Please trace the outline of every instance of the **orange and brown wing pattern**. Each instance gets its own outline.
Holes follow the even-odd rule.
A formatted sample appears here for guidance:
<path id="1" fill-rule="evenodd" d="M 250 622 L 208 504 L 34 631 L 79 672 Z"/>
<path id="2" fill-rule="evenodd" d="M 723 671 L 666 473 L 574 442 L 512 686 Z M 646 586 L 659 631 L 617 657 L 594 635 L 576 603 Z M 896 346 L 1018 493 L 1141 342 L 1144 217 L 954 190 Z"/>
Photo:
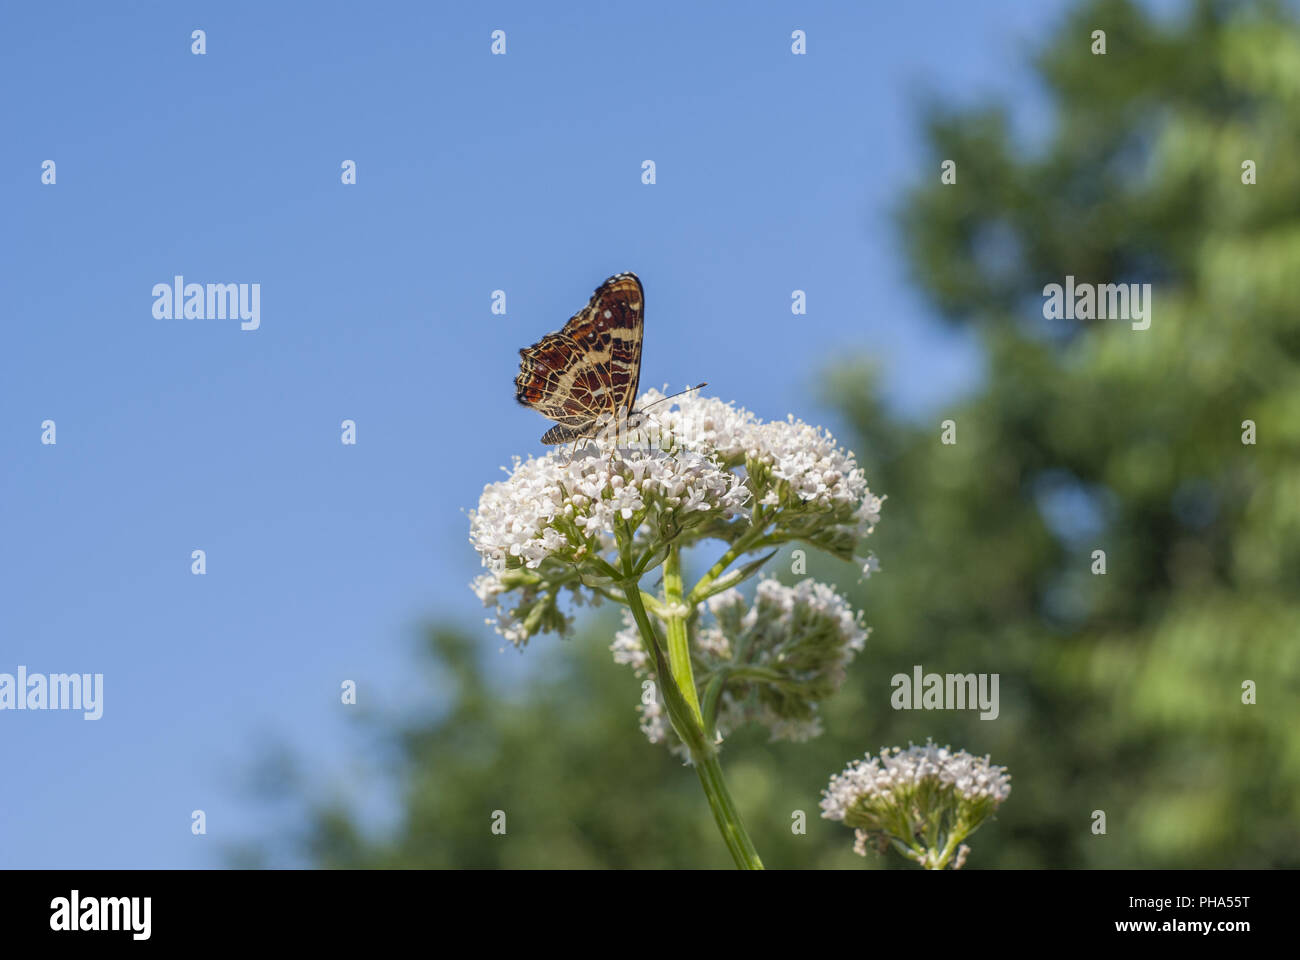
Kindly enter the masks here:
<path id="1" fill-rule="evenodd" d="M 547 335 L 534 345 L 520 350 L 521 367 L 516 379 L 516 399 L 558 423 L 541 438 L 544 444 L 560 443 L 594 435 L 601 415 L 616 417 L 630 413 L 638 392 L 643 329 L 644 297 L 642 286 L 634 273 L 622 273 L 607 279 L 595 292 L 587 305 L 570 319 L 561 331 Z"/>
<path id="2" fill-rule="evenodd" d="M 571 318 L 562 330 L 582 346 L 590 360 L 600 366 L 602 374 L 608 373 L 608 396 L 600 408 L 611 413 L 630 413 L 637 397 L 643 337 L 644 293 L 638 277 L 630 272 L 611 277 L 597 289 L 586 307 Z"/>

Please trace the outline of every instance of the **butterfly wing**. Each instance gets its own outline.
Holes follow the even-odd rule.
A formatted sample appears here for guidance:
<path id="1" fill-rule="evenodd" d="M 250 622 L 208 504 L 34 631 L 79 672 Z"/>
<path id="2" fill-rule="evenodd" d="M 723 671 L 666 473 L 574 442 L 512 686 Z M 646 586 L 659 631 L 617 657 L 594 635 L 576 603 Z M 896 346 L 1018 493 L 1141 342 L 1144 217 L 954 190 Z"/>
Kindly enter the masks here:
<path id="1" fill-rule="evenodd" d="M 587 306 L 568 321 L 562 331 L 582 345 L 605 379 L 607 392 L 601 396 L 603 412 L 614 414 L 631 412 L 638 393 L 643 335 L 644 293 L 638 277 L 630 272 L 611 276 L 596 290 Z"/>
<path id="2" fill-rule="evenodd" d="M 594 435 L 601 415 L 619 416 L 630 412 L 638 394 L 645 297 L 639 279 L 632 272 L 610 277 L 596 290 L 586 306 L 567 322 L 562 330 L 521 351 L 521 368 L 516 380 L 516 399 L 558 423 L 542 437 L 543 444 L 559 443 Z"/>
<path id="3" fill-rule="evenodd" d="M 583 348 L 564 332 L 550 333 L 537 343 L 519 351 L 521 357 L 520 372 L 516 378 L 516 398 L 519 403 L 531 407 L 549 418 L 565 424 L 576 426 L 593 418 L 590 383 L 593 372 L 582 360 Z"/>

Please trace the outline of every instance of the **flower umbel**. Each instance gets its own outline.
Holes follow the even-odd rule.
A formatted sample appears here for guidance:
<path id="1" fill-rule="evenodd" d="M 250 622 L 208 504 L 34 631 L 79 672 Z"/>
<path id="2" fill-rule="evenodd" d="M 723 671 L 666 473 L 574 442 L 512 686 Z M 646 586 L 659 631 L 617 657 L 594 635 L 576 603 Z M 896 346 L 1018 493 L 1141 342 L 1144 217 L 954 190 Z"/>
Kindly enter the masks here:
<path id="1" fill-rule="evenodd" d="M 855 853 L 865 856 L 868 842 L 880 852 L 891 846 L 927 869 L 960 868 L 970 850 L 962 842 L 991 817 L 1010 793 L 1010 777 L 1005 768 L 991 764 L 988 757 L 978 758 L 964 751 L 952 752 L 950 747 L 938 747 L 928 740 L 924 746 L 882 748 L 880 756 L 852 761 L 844 771 L 832 777 L 821 802 L 823 818 L 841 821 L 855 829 Z"/>
<path id="2" fill-rule="evenodd" d="M 538 633 L 568 631 L 572 620 L 560 605 L 613 601 L 627 606 L 626 626 L 614 639 L 615 658 L 655 681 L 655 697 L 642 708 L 642 728 L 653 742 L 668 741 L 693 764 L 737 866 L 762 867 L 722 779 L 717 754 L 719 735 L 747 722 L 759 722 L 777 739 L 804 739 L 819 732 L 819 704 L 842 685 L 847 664 L 866 642 L 861 619 L 833 589 L 807 580 L 791 588 L 770 579 L 759 584 L 752 607 L 735 588 L 758 572 L 782 544 L 799 541 L 851 561 L 877 523 L 883 498 L 873 495 L 857 462 L 828 432 L 795 419 L 767 422 L 734 405 L 691 393 L 669 398 L 650 390 L 632 415 L 575 451 L 553 450 L 540 457 L 515 461 L 506 478 L 485 487 L 477 509 L 470 511 L 470 538 L 487 570 L 471 586 L 495 615 L 489 622 L 519 649 Z M 688 591 L 682 582 L 682 550 L 707 540 L 721 541 L 724 552 Z M 662 567 L 662 592 L 653 597 L 641 589 L 642 577 Z M 864 576 L 877 568 L 873 557 L 857 557 Z"/>
<path id="3" fill-rule="evenodd" d="M 575 454 L 555 449 L 538 458 L 516 459 L 506 479 L 485 486 L 477 509 L 470 511 L 470 538 L 487 570 L 472 585 L 484 603 L 498 613 L 490 622 L 517 647 L 539 632 L 563 632 L 570 622 L 555 609 L 563 593 L 583 601 L 610 595 L 609 585 L 649 572 L 664 561 L 669 544 L 681 548 L 709 538 L 731 544 L 723 570 L 708 576 L 694 603 L 734 586 L 756 571 L 725 570 L 738 556 L 798 540 L 848 560 L 860 548 L 878 520 L 883 498 L 873 495 L 852 454 L 838 447 L 830 433 L 795 420 L 763 422 L 749 412 L 722 401 L 687 394 L 656 406 L 623 447 L 616 436 L 597 437 Z M 643 408 L 665 399 L 653 389 L 640 400 Z M 859 561 L 867 572 L 874 566 L 874 558 Z M 621 566 L 631 552 L 632 568 Z"/>

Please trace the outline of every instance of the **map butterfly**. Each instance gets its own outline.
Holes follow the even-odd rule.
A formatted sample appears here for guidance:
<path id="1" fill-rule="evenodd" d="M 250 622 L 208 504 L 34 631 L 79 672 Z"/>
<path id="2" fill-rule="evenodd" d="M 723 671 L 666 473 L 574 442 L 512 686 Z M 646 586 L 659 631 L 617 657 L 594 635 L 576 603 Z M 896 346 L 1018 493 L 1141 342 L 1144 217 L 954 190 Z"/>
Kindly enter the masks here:
<path id="1" fill-rule="evenodd" d="M 626 272 L 611 277 L 598 287 L 585 307 L 573 316 L 560 331 L 549 334 L 531 346 L 520 350 L 520 371 L 515 380 L 517 401 L 558 422 L 540 438 L 543 444 L 558 444 L 596 436 L 608 423 L 627 422 L 638 394 L 643 331 L 644 292 L 636 273 Z"/>

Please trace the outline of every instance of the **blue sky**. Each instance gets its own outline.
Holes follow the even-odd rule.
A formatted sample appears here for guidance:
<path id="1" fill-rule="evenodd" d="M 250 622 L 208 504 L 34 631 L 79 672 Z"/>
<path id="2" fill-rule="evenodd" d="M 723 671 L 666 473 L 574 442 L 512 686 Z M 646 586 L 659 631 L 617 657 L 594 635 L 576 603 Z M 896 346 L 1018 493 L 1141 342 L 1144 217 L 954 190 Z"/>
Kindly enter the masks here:
<path id="1" fill-rule="evenodd" d="M 364 705 L 383 710 L 429 705 L 413 653 L 419 624 L 433 618 L 466 624 L 498 648 L 466 583 L 479 571 L 463 512 L 512 455 L 536 452 L 547 421 L 512 400 L 518 348 L 561 326 L 608 274 L 635 269 L 647 289 L 642 386 L 710 381 L 709 391 L 768 416 L 827 422 L 818 375 L 832 359 L 860 353 L 880 362 L 891 399 L 908 411 L 928 410 L 977 380 L 975 353 L 937 325 L 907 280 L 890 214 L 910 183 L 939 173 L 919 138 L 918 93 L 957 103 L 1010 97 L 1032 125 L 1043 109 L 1024 56 L 1061 17 L 1060 2 L 861 4 L 482 4 L 158 4 L 8 4 L 0 21 L 0 104 L 4 331 L 0 376 L 0 671 L 104 673 L 104 715 L 0 711 L 0 867 L 193 867 L 219 864 L 222 845 L 267 830 L 266 812 L 242 791 L 257 751 L 282 739 L 341 789 L 362 778 L 339 683 L 355 679 Z M 261 283 L 261 329 L 242 332 L 237 320 L 155 319 L 151 289 L 179 274 L 196 283 Z M 191 810 L 207 812 L 207 836 L 190 834 Z M 808 315 L 791 316 L 793 289 L 807 291 Z M 340 444 L 342 419 L 357 421 L 357 445 Z M 489 54 L 492 30 L 506 30 L 507 55 Z M 807 31 L 807 56 L 790 54 L 793 29 Z M 207 575 L 190 574 L 193 549 L 206 550 Z M 40 444 L 43 420 L 57 422 L 57 445 Z M 342 161 L 356 161 L 357 185 L 340 184 Z M 490 313 L 494 289 L 507 291 L 507 315 Z M 528 669 L 513 655 L 500 658 L 506 678 Z M 193 29 L 206 30 L 206 55 L 191 54 Z M 57 184 L 41 184 L 42 161 L 56 161 Z M 657 183 L 641 184 L 644 159 L 655 160 Z"/>

